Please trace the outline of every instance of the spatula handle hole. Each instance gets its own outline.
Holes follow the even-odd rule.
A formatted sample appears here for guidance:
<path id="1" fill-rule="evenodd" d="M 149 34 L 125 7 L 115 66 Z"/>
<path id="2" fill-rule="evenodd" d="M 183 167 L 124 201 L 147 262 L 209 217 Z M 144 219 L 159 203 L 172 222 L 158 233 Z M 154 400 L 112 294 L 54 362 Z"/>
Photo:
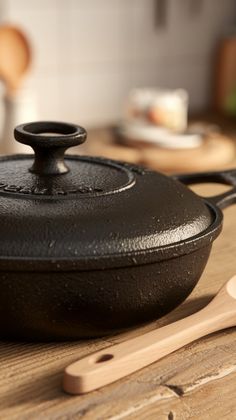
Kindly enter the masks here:
<path id="1" fill-rule="evenodd" d="M 98 358 L 97 358 L 93 361 L 96 363 L 102 363 L 110 360 L 115 357 L 113 356 L 115 355 L 109 354 L 102 354 L 104 355 L 99 355 Z"/>

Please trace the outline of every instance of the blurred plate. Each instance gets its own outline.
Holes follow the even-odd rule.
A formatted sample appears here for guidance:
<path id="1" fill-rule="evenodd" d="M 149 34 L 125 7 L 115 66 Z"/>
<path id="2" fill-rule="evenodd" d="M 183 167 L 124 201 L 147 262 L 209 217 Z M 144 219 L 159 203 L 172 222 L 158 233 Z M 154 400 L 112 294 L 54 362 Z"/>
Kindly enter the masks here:
<path id="1" fill-rule="evenodd" d="M 117 130 L 119 136 L 125 140 L 132 140 L 132 143 L 136 142 L 149 143 L 154 144 L 160 147 L 171 149 L 189 149 L 198 147 L 202 144 L 203 140 L 203 136 L 198 133 L 174 133 L 165 128 L 143 122 L 125 122 L 121 123 Z"/>

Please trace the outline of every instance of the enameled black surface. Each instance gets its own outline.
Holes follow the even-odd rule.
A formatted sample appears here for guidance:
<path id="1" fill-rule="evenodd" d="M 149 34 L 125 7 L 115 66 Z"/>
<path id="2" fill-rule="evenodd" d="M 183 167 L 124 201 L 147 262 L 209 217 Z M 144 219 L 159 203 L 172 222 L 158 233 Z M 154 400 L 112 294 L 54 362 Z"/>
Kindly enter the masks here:
<path id="1" fill-rule="evenodd" d="M 69 146 L 82 143 L 87 135 L 82 127 L 63 123 L 41 122 L 22 125 L 15 130 L 17 140 L 33 146 L 35 156 L 18 155 L 0 158 L 0 332 L 2 337 L 36 340 L 73 339 L 103 335 L 160 317 L 180 304 L 194 288 L 206 264 L 214 239 L 219 235 L 222 225 L 222 213 L 220 209 L 236 201 L 236 170 L 214 173 L 186 175 L 170 178 L 159 173 L 125 163 L 98 158 L 75 156 L 64 157 L 64 152 Z M 205 181 L 226 183 L 234 186 L 230 191 L 211 198 L 202 198 L 193 193 L 185 184 Z"/>

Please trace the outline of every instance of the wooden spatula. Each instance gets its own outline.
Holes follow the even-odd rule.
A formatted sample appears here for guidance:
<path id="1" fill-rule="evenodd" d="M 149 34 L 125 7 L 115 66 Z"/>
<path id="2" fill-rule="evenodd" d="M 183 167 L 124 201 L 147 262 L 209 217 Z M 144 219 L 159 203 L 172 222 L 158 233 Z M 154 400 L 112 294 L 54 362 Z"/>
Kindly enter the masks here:
<path id="1" fill-rule="evenodd" d="M 215 297 L 206 307 L 192 315 L 176 322 L 129 340 L 94 353 L 72 364 L 65 369 L 64 375 L 63 386 L 65 391 L 72 394 L 81 394 L 86 393 L 111 383 L 132 373 L 154 362 L 189 343 L 210 333 L 236 325 L 236 274 L 223 286 Z"/>
<path id="2" fill-rule="evenodd" d="M 6 85 L 7 94 L 11 94 L 19 88 L 23 77 L 28 69 L 30 65 L 31 61 L 31 52 L 29 44 L 27 39 L 23 32 L 18 28 L 12 25 L 6 25 L 0 25 L 0 77 Z"/>

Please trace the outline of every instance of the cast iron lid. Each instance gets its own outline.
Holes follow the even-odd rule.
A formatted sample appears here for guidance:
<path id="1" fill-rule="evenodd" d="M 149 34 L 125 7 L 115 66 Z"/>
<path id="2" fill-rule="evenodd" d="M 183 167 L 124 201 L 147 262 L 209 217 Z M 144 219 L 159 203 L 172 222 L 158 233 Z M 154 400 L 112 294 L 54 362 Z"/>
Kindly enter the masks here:
<path id="1" fill-rule="evenodd" d="M 56 269 L 91 269 L 124 266 L 148 262 L 191 252 L 196 246 L 198 238 L 205 235 L 215 220 L 214 211 L 199 197 L 178 181 L 158 173 L 125 163 L 94 157 L 68 155 L 64 158 L 66 148 L 84 143 L 87 132 L 81 127 L 65 123 L 49 122 L 37 122 L 18 126 L 14 132 L 16 140 L 32 147 L 36 155 L 14 155 L 0 158 L 0 260 L 2 268 L 6 262 L 15 262 L 14 269 L 33 268 L 44 269 L 47 265 Z"/>

